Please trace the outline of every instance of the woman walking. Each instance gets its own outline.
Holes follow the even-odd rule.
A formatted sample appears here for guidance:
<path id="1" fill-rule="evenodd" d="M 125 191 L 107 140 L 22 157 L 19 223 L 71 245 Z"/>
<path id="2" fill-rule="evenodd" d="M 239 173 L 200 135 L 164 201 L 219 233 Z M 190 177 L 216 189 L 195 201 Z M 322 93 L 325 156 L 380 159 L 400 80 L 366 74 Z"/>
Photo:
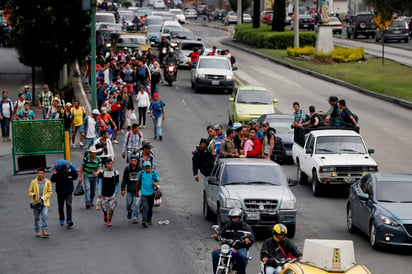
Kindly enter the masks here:
<path id="1" fill-rule="evenodd" d="M 150 105 L 150 99 L 148 94 L 145 90 L 145 88 L 144 86 L 140 86 L 140 89 L 137 95 L 136 96 L 137 105 L 139 114 L 139 124 L 142 125 L 143 128 L 145 128 L 146 118 L 146 114 L 147 110 Z"/>
<path id="2" fill-rule="evenodd" d="M 105 162 L 106 170 L 99 174 L 99 198 L 101 202 L 101 207 L 103 211 L 104 215 L 104 221 L 110 228 L 112 225 L 111 221 L 113 216 L 114 210 L 117 205 L 116 196 L 118 192 L 119 186 L 119 172 L 113 169 L 113 161 L 111 158 L 107 158 Z"/>
<path id="3" fill-rule="evenodd" d="M 161 80 L 163 84 L 163 79 L 161 74 L 161 70 L 158 62 L 156 60 L 153 64 L 153 66 L 151 69 L 151 92 L 152 94 L 160 92 L 159 91 L 159 84 Z"/>

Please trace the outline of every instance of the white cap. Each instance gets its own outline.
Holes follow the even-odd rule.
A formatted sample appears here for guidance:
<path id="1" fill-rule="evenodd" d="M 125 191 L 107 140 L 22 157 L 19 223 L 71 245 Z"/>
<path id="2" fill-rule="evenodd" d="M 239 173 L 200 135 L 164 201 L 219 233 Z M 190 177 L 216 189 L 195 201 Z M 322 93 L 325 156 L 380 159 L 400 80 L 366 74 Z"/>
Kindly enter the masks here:
<path id="1" fill-rule="evenodd" d="M 29 87 L 30 86 L 26 85 L 25 84 L 24 89 L 28 89 Z"/>
<path id="2" fill-rule="evenodd" d="M 92 112 L 92 114 L 99 115 L 100 115 L 100 113 L 98 109 L 93 109 Z"/>

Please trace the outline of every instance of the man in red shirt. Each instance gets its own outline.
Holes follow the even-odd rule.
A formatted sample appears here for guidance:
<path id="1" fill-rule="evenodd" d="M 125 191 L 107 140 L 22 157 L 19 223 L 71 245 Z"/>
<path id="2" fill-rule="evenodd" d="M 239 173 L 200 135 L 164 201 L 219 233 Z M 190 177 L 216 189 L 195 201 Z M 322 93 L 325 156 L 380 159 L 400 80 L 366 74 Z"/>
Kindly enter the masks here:
<path id="1" fill-rule="evenodd" d="M 190 56 L 189 63 L 189 68 L 190 68 L 192 63 L 197 62 L 199 58 L 199 49 L 197 48 L 195 48 L 191 54 Z"/>
<path id="2" fill-rule="evenodd" d="M 261 141 L 257 138 L 256 137 L 256 129 L 252 127 L 249 131 L 249 139 L 253 141 L 254 146 L 253 150 L 252 150 L 247 153 L 247 157 L 250 158 L 261 158 L 262 156 L 262 145 Z"/>

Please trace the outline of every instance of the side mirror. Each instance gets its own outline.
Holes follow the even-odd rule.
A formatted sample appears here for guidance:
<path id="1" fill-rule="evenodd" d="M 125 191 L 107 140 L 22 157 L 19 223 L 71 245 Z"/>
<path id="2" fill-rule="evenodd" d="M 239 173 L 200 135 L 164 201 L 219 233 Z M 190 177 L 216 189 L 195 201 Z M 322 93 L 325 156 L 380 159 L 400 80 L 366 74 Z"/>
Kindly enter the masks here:
<path id="1" fill-rule="evenodd" d="M 279 100 L 275 98 L 276 99 L 272 99 L 272 101 L 275 105 L 276 104 L 280 101 Z"/>
<path id="2" fill-rule="evenodd" d="M 288 184 L 288 186 L 291 186 L 289 187 L 294 186 L 295 186 L 299 183 L 298 182 L 297 180 L 288 178 L 287 180 Z"/>
<path id="3" fill-rule="evenodd" d="M 373 148 L 369 148 L 368 151 L 369 154 L 371 154 L 375 153 L 375 150 Z"/>
<path id="4" fill-rule="evenodd" d="M 239 69 L 237 67 L 233 67 L 232 70 L 235 71 Z"/>
<path id="5" fill-rule="evenodd" d="M 215 176 L 211 176 L 207 178 L 209 179 L 207 180 L 210 185 L 218 185 L 218 182 L 216 177 Z"/>
<path id="6" fill-rule="evenodd" d="M 365 201 L 365 202 L 369 200 L 369 194 L 365 193 L 361 192 L 363 193 L 359 193 L 358 196 L 361 201 Z"/>
<path id="7" fill-rule="evenodd" d="M 235 101 L 235 97 L 234 99 L 233 94 L 230 98 L 229 96 L 229 102 L 234 102 Z"/>
<path id="8" fill-rule="evenodd" d="M 306 149 L 306 154 L 313 154 L 313 149 Z"/>

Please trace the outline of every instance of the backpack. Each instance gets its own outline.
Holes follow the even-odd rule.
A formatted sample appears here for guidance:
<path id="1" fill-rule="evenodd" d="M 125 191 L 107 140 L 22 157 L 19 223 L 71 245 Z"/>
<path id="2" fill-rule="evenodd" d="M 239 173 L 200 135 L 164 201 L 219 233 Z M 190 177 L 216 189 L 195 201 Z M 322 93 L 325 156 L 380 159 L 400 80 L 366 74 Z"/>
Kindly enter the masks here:
<path id="1" fill-rule="evenodd" d="M 143 172 L 145 171 L 139 171 L 139 181 L 142 182 Z M 153 170 L 152 173 L 152 180 L 155 181 L 155 175 Z"/>
<path id="2" fill-rule="evenodd" d="M 126 143 L 126 147 L 127 147 L 129 140 L 131 136 L 131 132 L 129 129 L 127 138 Z M 139 137 L 139 143 L 140 141 L 142 136 L 141 136 L 140 132 L 138 133 Z"/>
<path id="3" fill-rule="evenodd" d="M 234 64 L 236 63 L 236 60 L 234 56 L 232 54 L 230 58 L 231 58 L 231 63 Z"/>
<path id="4" fill-rule="evenodd" d="M 147 77 L 146 74 L 146 68 L 144 65 L 143 67 L 139 67 L 138 70 L 138 78 L 141 79 L 145 79 Z"/>

